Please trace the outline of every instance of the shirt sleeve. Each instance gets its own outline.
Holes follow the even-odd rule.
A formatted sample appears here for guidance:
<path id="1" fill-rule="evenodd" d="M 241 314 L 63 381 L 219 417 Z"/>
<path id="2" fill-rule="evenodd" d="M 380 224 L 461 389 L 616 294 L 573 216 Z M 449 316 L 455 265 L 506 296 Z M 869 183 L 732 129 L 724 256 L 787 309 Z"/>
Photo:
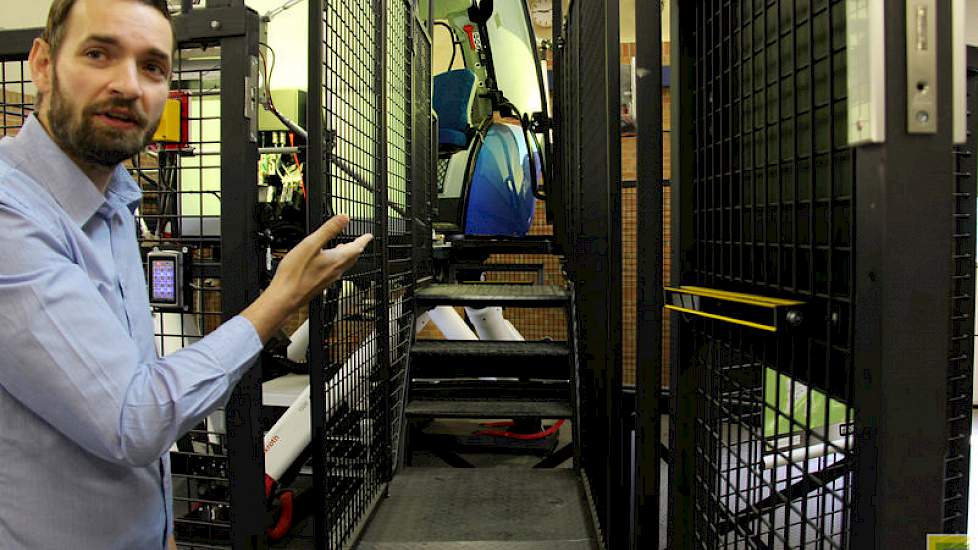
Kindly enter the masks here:
<path id="1" fill-rule="evenodd" d="M 175 440 L 226 401 L 234 386 L 263 347 L 253 326 L 246 318 L 235 317 L 196 343 L 158 360 L 143 362 L 138 346 L 102 297 L 89 275 L 74 261 L 71 246 L 57 229 L 48 229 L 25 210 L 9 204 L 0 204 L 0 375 L 0 384 L 15 398 L 84 449 L 107 461 L 140 466 L 150 464 L 168 450 Z"/>

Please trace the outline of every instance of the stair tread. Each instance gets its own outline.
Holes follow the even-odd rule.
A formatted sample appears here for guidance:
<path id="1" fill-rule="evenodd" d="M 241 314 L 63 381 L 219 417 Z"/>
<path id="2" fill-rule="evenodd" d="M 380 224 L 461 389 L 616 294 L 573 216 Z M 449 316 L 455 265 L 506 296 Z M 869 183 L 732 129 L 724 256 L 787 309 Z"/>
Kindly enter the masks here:
<path id="1" fill-rule="evenodd" d="M 491 306 L 558 306 L 567 304 L 571 293 L 562 287 L 549 285 L 482 284 L 434 284 L 418 290 L 415 296 L 417 303 L 429 305 L 462 305 Z"/>
<path id="2" fill-rule="evenodd" d="M 494 400 L 460 399 L 458 400 L 411 400 L 406 404 L 405 411 L 408 416 L 440 418 L 495 418 L 536 417 L 552 419 L 571 418 L 573 414 L 571 406 L 568 402 L 535 400 L 531 401 L 511 400 Z"/>
<path id="3" fill-rule="evenodd" d="M 566 343 L 543 341 L 496 341 L 474 340 L 469 341 L 461 340 L 418 340 L 412 347 L 412 354 L 428 356 L 483 356 L 487 355 L 502 356 L 565 358 L 570 354 Z"/>
<path id="4" fill-rule="evenodd" d="M 537 341 L 526 342 L 510 341 L 471 341 L 419 340 L 412 347 L 411 379 L 476 378 L 488 377 L 505 378 L 568 379 L 570 375 L 570 351 L 565 343 Z"/>

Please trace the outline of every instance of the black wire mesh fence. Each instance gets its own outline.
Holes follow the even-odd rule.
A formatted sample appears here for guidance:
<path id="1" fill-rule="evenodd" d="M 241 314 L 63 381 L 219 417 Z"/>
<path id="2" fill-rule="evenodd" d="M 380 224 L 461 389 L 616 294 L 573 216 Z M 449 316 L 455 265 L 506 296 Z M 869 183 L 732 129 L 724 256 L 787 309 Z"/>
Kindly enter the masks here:
<path id="1" fill-rule="evenodd" d="M 566 276 L 575 293 L 572 327 L 576 334 L 579 360 L 578 403 L 580 420 L 575 444 L 579 446 L 579 462 L 591 511 L 606 547 L 616 548 L 623 544 L 627 530 L 626 491 L 623 480 L 619 429 L 621 378 L 622 276 L 620 154 L 618 3 L 590 2 L 570 2 L 554 58 L 556 89 L 554 100 L 555 124 L 553 181 L 548 191 L 548 204 L 553 216 L 553 235 L 566 260 Z"/>
<path id="2" fill-rule="evenodd" d="M 311 132 L 312 143 L 323 148 L 321 169 L 312 166 L 322 174 L 322 186 L 310 185 L 310 205 L 315 201 L 322 205 L 321 219 L 339 212 L 350 216 L 351 222 L 340 243 L 367 231 L 375 236 L 359 262 L 322 304 L 317 338 L 324 358 L 322 436 L 315 451 L 323 468 L 324 489 L 317 503 L 324 514 L 320 537 L 325 548 L 341 548 L 353 541 L 393 473 L 401 432 L 406 363 L 414 331 L 413 292 L 421 272 L 430 271 L 430 112 L 430 76 L 426 59 L 430 46 L 427 28 L 420 23 L 416 6 L 402 0 L 326 1 L 311 6 L 323 24 L 311 55 L 319 66 L 320 106 L 313 99 L 311 113 L 321 112 L 322 134 Z"/>
<path id="3" fill-rule="evenodd" d="M 409 18 L 408 46 L 410 77 L 409 88 L 411 128 L 408 138 L 412 161 L 410 166 L 415 249 L 416 281 L 420 283 L 434 275 L 431 219 L 437 196 L 438 182 L 436 178 L 435 156 L 437 133 L 433 131 L 431 66 L 432 42 L 430 13 L 432 6 L 427 2 L 415 2 Z"/>
<path id="4" fill-rule="evenodd" d="M 696 458 L 692 508 L 696 548 L 845 548 L 850 494 L 852 399 L 852 212 L 853 160 L 847 141 L 845 1 L 792 3 L 747 2 L 696 3 L 687 15 L 692 18 L 690 42 L 694 153 L 691 199 L 691 239 L 687 247 L 682 284 L 805 301 L 808 322 L 804 330 L 772 334 L 708 319 L 688 320 L 682 323 L 683 361 L 695 375 L 695 413 L 692 430 Z"/>
<path id="5" fill-rule="evenodd" d="M 221 58 L 219 45 L 207 50 L 195 47 L 179 49 L 174 61 L 173 89 L 182 91 L 188 108 L 186 142 L 171 148 L 161 147 L 153 152 L 145 152 L 135 157 L 131 171 L 144 191 L 137 219 L 141 231 L 140 244 L 144 253 L 157 249 L 186 249 L 195 271 L 188 282 L 193 296 L 188 311 L 155 311 L 157 345 L 161 355 L 169 354 L 193 343 L 219 326 L 223 319 L 221 264 L 221 130 L 220 117 L 221 91 Z M 230 544 L 230 479 L 225 411 L 221 409 L 180 439 L 171 454 L 174 495 L 174 534 L 183 546 L 191 548 Z"/>
<path id="6" fill-rule="evenodd" d="M 2 109 L 0 116 L 0 137 L 9 136 L 14 136 L 33 111 L 36 94 L 36 89 L 33 85 L 29 68 L 25 56 L 0 57 L 0 85 L 2 85 L 2 97 L 0 97 L 0 105 Z"/>
<path id="7" fill-rule="evenodd" d="M 356 268 L 345 276 L 339 291 L 323 301 L 321 340 L 313 335 L 310 340 L 325 348 L 324 426 L 321 447 L 313 452 L 322 453 L 326 488 L 316 505 L 325 510 L 327 530 L 326 548 L 338 548 L 353 534 L 361 517 L 377 498 L 387 477 L 381 456 L 388 451 L 381 432 L 387 419 L 384 409 L 387 385 L 380 377 L 389 347 L 386 304 L 385 249 L 388 239 L 384 223 L 386 203 L 382 161 L 384 113 L 381 73 L 383 56 L 381 3 L 375 0 L 351 2 L 326 1 L 322 3 L 322 83 L 323 107 L 322 123 L 325 129 L 324 156 L 330 161 L 324 167 L 322 196 L 314 192 L 312 200 L 323 200 L 328 213 L 346 213 L 351 220 L 346 239 L 367 231 L 376 237 Z"/>
<path id="8" fill-rule="evenodd" d="M 411 135 L 415 126 L 412 111 L 411 83 L 415 61 L 410 38 L 415 25 L 410 4 L 401 0 L 388 2 L 386 24 L 387 126 L 387 149 L 388 257 L 388 286 L 387 301 L 389 305 L 390 368 L 386 376 L 389 381 L 386 422 L 390 430 L 389 441 L 390 469 L 396 462 L 396 454 L 399 447 L 407 360 L 413 336 L 413 296 L 415 266 L 412 217 L 417 212 L 411 171 L 413 156 Z"/>

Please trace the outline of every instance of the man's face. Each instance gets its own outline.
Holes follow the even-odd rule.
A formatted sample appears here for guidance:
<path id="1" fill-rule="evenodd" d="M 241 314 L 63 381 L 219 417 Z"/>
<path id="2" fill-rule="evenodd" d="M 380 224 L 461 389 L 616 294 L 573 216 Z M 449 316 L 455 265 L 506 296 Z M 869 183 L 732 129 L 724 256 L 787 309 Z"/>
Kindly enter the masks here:
<path id="1" fill-rule="evenodd" d="M 75 160 L 110 168 L 139 152 L 148 144 L 158 125 L 168 91 L 171 62 L 172 36 L 170 25 L 163 15 L 150 6 L 130 0 L 79 0 L 71 10 L 63 42 L 55 58 L 48 56 L 49 65 L 42 65 L 44 74 L 34 79 L 45 98 L 39 113 L 57 143 Z"/>

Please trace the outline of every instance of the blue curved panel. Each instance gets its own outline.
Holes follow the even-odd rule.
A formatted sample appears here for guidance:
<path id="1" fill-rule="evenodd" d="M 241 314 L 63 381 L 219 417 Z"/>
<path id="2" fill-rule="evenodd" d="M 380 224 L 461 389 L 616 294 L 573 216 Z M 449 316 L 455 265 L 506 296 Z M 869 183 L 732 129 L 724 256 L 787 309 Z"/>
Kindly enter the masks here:
<path id="1" fill-rule="evenodd" d="M 495 122 L 488 130 L 477 158 L 469 195 L 464 232 L 469 235 L 494 236 L 526 236 L 532 223 L 535 206 L 527 146 L 520 126 Z M 538 185 L 542 185 L 542 169 L 539 155 L 534 144 L 534 160 Z"/>

